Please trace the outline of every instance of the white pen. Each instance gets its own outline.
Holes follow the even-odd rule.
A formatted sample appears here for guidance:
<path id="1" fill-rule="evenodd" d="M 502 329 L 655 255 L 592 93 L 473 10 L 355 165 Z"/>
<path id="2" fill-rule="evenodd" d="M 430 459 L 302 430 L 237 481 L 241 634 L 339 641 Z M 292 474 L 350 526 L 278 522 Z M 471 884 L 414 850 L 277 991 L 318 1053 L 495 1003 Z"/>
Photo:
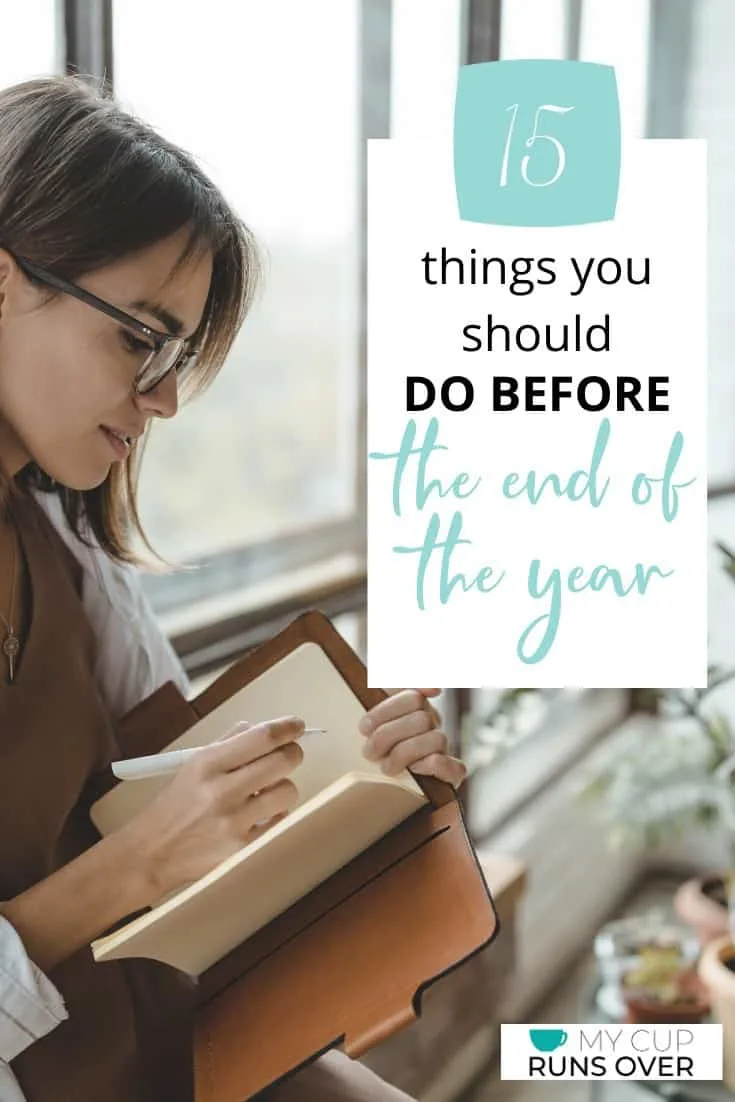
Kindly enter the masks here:
<path id="1" fill-rule="evenodd" d="M 165 752 L 158 754 L 111 762 L 112 773 L 119 779 L 124 780 L 133 780 L 144 779 L 168 774 L 174 772 L 202 750 L 214 746 L 214 742 L 204 746 Z M 326 733 L 326 729 L 312 728 L 306 728 L 295 741 L 309 735 Z"/>

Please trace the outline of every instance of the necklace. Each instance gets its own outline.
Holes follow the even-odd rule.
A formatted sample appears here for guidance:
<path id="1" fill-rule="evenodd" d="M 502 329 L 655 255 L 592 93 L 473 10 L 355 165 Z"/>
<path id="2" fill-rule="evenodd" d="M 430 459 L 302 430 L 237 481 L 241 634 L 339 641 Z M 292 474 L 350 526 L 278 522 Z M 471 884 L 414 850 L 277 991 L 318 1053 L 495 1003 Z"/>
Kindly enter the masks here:
<path id="1" fill-rule="evenodd" d="M 13 611 L 15 591 L 16 573 L 17 540 L 13 529 L 13 558 L 11 592 L 8 619 L 0 612 L 0 618 L 6 629 L 6 634 L 1 646 L 2 651 L 8 660 L 9 674 L 9 682 L 12 683 L 14 679 L 14 673 L 15 659 L 20 650 L 20 642 L 12 625 Z"/>

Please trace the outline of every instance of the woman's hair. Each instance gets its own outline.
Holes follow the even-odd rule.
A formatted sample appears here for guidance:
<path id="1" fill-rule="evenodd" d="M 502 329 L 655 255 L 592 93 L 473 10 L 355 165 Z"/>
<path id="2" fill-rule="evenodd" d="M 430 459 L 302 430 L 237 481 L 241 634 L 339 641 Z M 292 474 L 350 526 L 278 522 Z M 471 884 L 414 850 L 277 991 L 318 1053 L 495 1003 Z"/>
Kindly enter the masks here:
<path id="1" fill-rule="evenodd" d="M 122 110 L 109 96 L 76 76 L 37 79 L 0 91 L 0 246 L 70 281 L 155 243 L 182 229 L 190 228 L 187 244 L 176 266 L 209 249 L 213 256 L 212 280 L 201 323 L 191 341 L 198 356 L 187 389 L 187 398 L 202 391 L 219 371 L 250 306 L 260 270 L 254 237 L 191 157 L 138 119 Z M 150 551 L 137 511 L 136 492 L 146 432 L 124 464 L 114 464 L 103 484 L 91 490 L 79 491 L 58 484 L 32 462 L 15 479 L 19 489 L 39 489 L 58 493 L 73 530 L 84 540 L 84 523 L 108 555 L 122 561 L 137 561 L 128 539 L 136 531 Z M 4 471 L 0 494 L 6 500 L 14 487 Z"/>

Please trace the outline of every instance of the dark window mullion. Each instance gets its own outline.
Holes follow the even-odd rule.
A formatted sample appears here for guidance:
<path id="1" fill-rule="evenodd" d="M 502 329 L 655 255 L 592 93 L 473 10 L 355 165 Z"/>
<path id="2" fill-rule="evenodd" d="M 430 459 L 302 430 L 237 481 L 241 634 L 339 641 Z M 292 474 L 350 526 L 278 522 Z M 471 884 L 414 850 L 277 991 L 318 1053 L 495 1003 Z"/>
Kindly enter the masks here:
<path id="1" fill-rule="evenodd" d="M 463 47 L 462 64 L 472 64 L 499 60 L 502 7 L 502 0 L 465 0 L 464 10 Z"/>
<path id="2" fill-rule="evenodd" d="M 565 59 L 575 61 L 579 60 L 580 56 L 581 35 L 583 0 L 567 0 L 566 7 L 565 52 Z"/>
<path id="3" fill-rule="evenodd" d="M 651 13 L 649 59 L 649 87 L 646 138 L 679 138 L 683 136 L 691 69 L 690 58 L 694 39 L 693 26 L 696 6 L 688 0 L 651 0 Z"/>
<path id="4" fill-rule="evenodd" d="M 112 11 L 112 0 L 63 0 L 63 16 L 65 43 L 65 71 L 102 82 L 111 90 L 113 82 Z"/>

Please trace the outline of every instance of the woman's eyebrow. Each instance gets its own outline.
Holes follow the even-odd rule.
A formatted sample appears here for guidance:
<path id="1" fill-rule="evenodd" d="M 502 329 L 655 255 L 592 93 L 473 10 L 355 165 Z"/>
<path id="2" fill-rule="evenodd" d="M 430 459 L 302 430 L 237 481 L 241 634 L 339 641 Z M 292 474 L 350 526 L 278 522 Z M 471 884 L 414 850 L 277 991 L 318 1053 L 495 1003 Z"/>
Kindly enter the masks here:
<path id="1" fill-rule="evenodd" d="M 146 300 L 138 300 L 130 304 L 131 309 L 143 310 L 152 316 L 156 317 L 172 335 L 179 335 L 183 331 L 184 326 L 182 321 L 162 306 L 160 304 Z"/>

